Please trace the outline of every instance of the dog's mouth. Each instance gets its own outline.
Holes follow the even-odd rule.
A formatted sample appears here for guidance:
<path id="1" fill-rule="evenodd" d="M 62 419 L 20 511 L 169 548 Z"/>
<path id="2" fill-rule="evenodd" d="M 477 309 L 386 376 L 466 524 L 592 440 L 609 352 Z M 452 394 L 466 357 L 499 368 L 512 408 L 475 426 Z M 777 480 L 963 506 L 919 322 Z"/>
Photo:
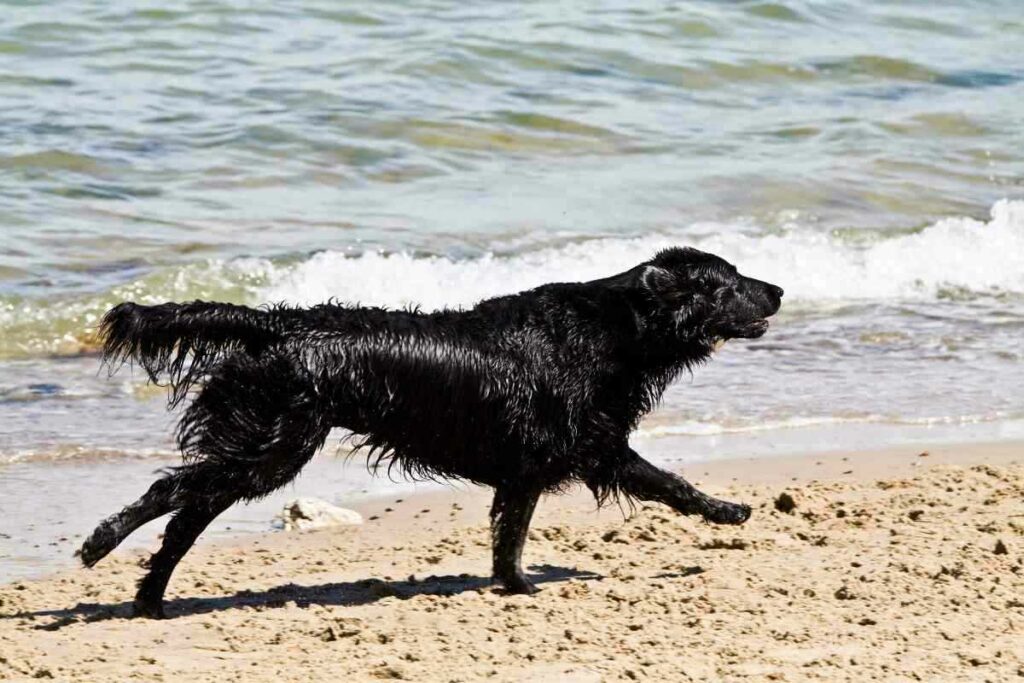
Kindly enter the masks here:
<path id="1" fill-rule="evenodd" d="M 767 319 L 758 319 L 748 323 L 733 326 L 719 336 L 713 337 L 709 342 L 712 349 L 715 352 L 719 351 L 726 342 L 732 339 L 756 339 L 762 337 L 767 331 L 769 327 L 769 323 Z"/>
<path id="2" fill-rule="evenodd" d="M 766 333 L 769 328 L 769 320 L 762 318 L 750 322 L 736 328 L 733 335 L 735 338 L 756 339 L 761 337 Z"/>

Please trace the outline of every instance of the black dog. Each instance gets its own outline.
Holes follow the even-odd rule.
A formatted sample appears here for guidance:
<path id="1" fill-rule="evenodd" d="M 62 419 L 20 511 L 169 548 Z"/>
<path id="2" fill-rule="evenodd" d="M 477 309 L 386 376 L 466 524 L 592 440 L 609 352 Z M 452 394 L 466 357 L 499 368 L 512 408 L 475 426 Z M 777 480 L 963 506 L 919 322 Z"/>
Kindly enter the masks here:
<path id="1" fill-rule="evenodd" d="M 136 614 L 163 617 L 163 596 L 172 571 L 207 525 L 234 502 L 261 498 L 293 479 L 324 442 L 332 426 L 361 435 L 358 447 L 368 449 L 374 468 L 384 461 L 412 477 L 456 478 L 492 486 L 493 576 L 512 594 L 536 591 L 520 567 L 528 526 L 539 496 L 582 481 L 601 503 L 619 497 L 658 501 L 716 523 L 739 524 L 749 519 L 750 507 L 711 498 L 681 478 L 648 464 L 628 446 L 627 437 L 679 373 L 708 359 L 719 341 L 762 336 L 781 304 L 782 288 L 743 276 L 724 259 L 692 249 L 671 249 L 620 275 L 584 283 L 548 284 L 523 293 L 483 301 L 470 310 L 423 313 L 325 304 L 306 309 L 279 307 L 263 310 L 206 302 L 150 306 L 122 303 L 107 313 L 102 323 L 105 360 L 114 368 L 128 359 L 141 364 L 153 382 L 167 381 L 173 406 L 184 399 L 193 385 L 202 385 L 180 421 L 178 438 L 185 462 L 155 482 L 142 498 L 101 523 L 79 551 L 84 564 L 91 567 L 141 525 L 167 513 L 175 513 L 134 599 Z"/>

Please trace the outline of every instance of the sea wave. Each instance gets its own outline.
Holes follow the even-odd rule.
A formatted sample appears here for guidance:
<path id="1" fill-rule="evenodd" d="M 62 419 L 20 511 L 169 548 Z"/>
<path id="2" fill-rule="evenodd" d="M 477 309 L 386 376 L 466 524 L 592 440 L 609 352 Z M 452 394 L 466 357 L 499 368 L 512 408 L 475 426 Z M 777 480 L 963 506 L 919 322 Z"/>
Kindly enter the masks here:
<path id="1" fill-rule="evenodd" d="M 43 462 L 68 462 L 83 463 L 107 461 L 140 460 L 153 460 L 176 461 L 181 457 L 176 451 L 156 448 L 142 448 L 130 449 L 88 446 L 68 443 L 70 444 L 56 444 L 48 447 L 26 448 L 4 451 L 0 451 L 0 465 Z"/>
<path id="2" fill-rule="evenodd" d="M 480 299 L 533 287 L 552 280 L 573 281 L 603 277 L 628 268 L 651 257 L 659 249 L 685 243 L 715 253 L 737 264 L 743 273 L 783 285 L 789 300 L 818 301 L 920 298 L 936 297 L 951 289 L 980 293 L 1003 292 L 1024 293 L 1024 201 L 1001 200 L 992 207 L 990 221 L 962 217 L 945 219 L 914 233 L 878 238 L 869 244 L 855 243 L 840 236 L 793 227 L 778 234 L 758 234 L 728 226 L 700 226 L 701 237 L 688 236 L 686 232 L 661 234 L 629 239 L 604 238 L 506 256 L 487 255 L 474 259 L 456 260 L 441 256 L 419 257 L 404 253 L 367 253 L 357 256 L 331 251 L 316 254 L 304 262 L 272 274 L 257 296 L 262 300 L 312 304 L 333 297 L 346 301 L 395 306 L 415 304 L 428 309 L 469 304 Z"/>
<path id="3" fill-rule="evenodd" d="M 123 299 L 148 303 L 199 298 L 250 304 L 277 303 L 309 304 L 335 299 L 346 302 L 397 307 L 415 305 L 427 310 L 470 305 L 481 299 L 534 287 L 546 282 L 587 280 L 614 274 L 650 258 L 658 249 L 687 244 L 715 253 L 737 264 L 746 274 L 777 283 L 787 291 L 787 302 L 822 303 L 950 297 L 952 292 L 959 298 L 988 294 L 1024 294 L 1024 200 L 1003 199 L 991 206 L 989 221 L 965 217 L 946 218 L 916 231 L 893 234 L 870 233 L 870 240 L 852 238 L 839 232 L 827 233 L 796 223 L 767 232 L 747 223 L 707 223 L 631 238 L 596 238 L 555 245 L 531 246 L 529 239 L 518 240 L 514 250 L 463 258 L 395 252 L 322 251 L 297 262 L 255 258 L 208 261 L 161 271 L 101 293 L 72 299 L 0 297 L 0 358 L 75 354 L 95 348 L 95 325 L 105 309 Z"/>
<path id="4" fill-rule="evenodd" d="M 784 430 L 838 427 L 849 425 L 882 425 L 923 428 L 964 426 L 1024 419 L 1024 414 L 1017 412 L 997 411 L 981 414 L 922 416 L 916 417 L 867 414 L 853 416 L 831 415 L 805 416 L 793 416 L 779 419 L 761 420 L 750 419 L 731 421 L 699 421 L 679 419 L 675 415 L 666 422 L 664 418 L 655 418 L 641 425 L 635 432 L 636 438 L 645 439 L 680 436 L 713 436 Z"/>

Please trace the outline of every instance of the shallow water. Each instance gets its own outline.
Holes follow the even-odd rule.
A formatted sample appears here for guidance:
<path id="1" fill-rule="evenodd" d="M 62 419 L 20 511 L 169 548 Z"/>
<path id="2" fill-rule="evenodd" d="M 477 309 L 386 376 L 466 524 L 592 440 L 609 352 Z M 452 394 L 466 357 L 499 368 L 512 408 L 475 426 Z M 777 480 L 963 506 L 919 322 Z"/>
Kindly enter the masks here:
<path id="1" fill-rule="evenodd" d="M 729 344 L 712 363 L 670 389 L 660 410 L 643 424 L 641 438 L 758 434 L 750 453 L 772 453 L 795 430 L 820 430 L 825 443 L 859 433 L 884 442 L 928 438 L 1000 438 L 1024 413 L 1024 120 L 1024 12 L 1015 0 L 949 4 L 869 1 L 848 2 L 540 3 L 332 3 L 309 0 L 264 10 L 215 0 L 157 9 L 142 3 L 3 3 L 0 36 L 0 462 L 42 469 L 81 462 L 172 458 L 171 416 L 164 413 L 160 394 L 126 373 L 109 380 L 97 367 L 92 329 L 105 308 L 126 298 L 146 302 L 200 298 L 250 303 L 346 300 L 391 305 L 455 306 L 549 281 L 601 277 L 632 266 L 665 245 L 690 244 L 714 251 L 788 291 L 783 311 L 764 340 Z M 32 505 L 47 475 L 32 474 L 30 487 L 9 483 L 3 514 Z"/>

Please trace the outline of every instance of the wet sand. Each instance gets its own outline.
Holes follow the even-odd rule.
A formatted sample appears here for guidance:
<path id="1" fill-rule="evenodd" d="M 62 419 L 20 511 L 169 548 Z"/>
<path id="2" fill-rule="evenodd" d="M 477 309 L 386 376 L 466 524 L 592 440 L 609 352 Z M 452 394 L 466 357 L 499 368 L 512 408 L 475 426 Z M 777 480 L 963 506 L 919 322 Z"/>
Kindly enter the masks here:
<path id="1" fill-rule="evenodd" d="M 534 596 L 505 596 L 488 585 L 487 493 L 479 490 L 441 491 L 371 502 L 359 507 L 368 521 L 361 527 L 298 533 L 256 535 L 201 545 L 183 561 L 170 586 L 167 621 L 128 619 L 133 582 L 141 575 L 139 549 L 120 550 L 93 570 L 80 569 L 0 586 L 0 679 L 113 680 L 482 680 L 1020 680 L 1024 664 L 1024 445 L 1008 443 L 909 449 L 720 462 L 687 466 L 684 473 L 711 493 L 748 502 L 756 508 L 752 520 L 742 528 L 714 527 L 659 506 L 642 506 L 632 513 L 613 507 L 598 512 L 583 493 L 547 498 L 538 512 L 525 553 L 529 572 L 544 590 Z M 775 508 L 783 491 L 796 503 L 788 513 Z"/>

